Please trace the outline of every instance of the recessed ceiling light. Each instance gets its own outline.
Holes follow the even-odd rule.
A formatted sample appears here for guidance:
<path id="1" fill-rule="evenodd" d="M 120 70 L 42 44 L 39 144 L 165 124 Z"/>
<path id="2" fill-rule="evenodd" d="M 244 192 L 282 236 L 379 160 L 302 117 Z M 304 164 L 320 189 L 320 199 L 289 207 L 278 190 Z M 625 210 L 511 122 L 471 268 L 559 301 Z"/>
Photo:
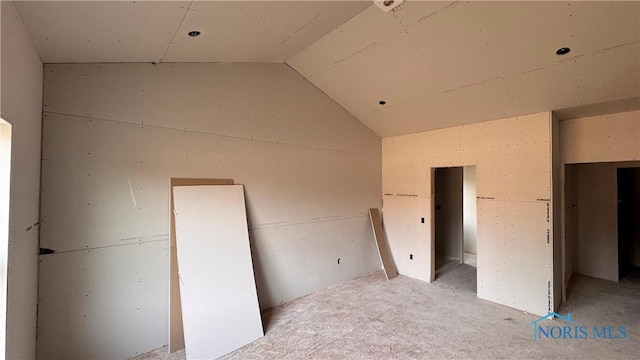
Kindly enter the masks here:
<path id="1" fill-rule="evenodd" d="M 561 47 L 563 48 L 559 48 L 556 52 L 557 55 L 564 55 L 570 52 L 571 50 L 570 48 L 566 47 Z"/>
<path id="2" fill-rule="evenodd" d="M 196 37 L 200 35 L 202 33 L 199 31 L 190 31 L 188 34 L 188 36 L 192 37 Z"/>
<path id="3" fill-rule="evenodd" d="M 386 105 L 386 101 L 382 100 L 380 100 L 379 103 L 381 105 Z"/>

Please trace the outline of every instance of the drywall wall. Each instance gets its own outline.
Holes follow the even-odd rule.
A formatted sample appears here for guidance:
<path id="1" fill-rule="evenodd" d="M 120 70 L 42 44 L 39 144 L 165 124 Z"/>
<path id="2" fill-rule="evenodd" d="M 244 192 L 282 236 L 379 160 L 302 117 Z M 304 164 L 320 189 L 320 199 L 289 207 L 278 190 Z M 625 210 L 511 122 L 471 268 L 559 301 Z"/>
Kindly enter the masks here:
<path id="1" fill-rule="evenodd" d="M 70 291 L 62 291 L 42 281 L 40 314 L 58 314 L 57 328 L 76 328 L 79 336 L 69 337 L 44 323 L 38 336 L 40 358 L 124 358 L 167 344 L 169 263 L 169 187 L 171 178 L 226 178 L 245 186 L 250 235 L 260 306 L 264 309 L 381 268 L 367 213 L 369 208 L 380 207 L 381 171 L 381 139 L 285 64 L 91 64 L 45 65 L 44 142 L 42 218 L 42 245 L 58 253 L 40 257 L 69 281 L 102 276 L 90 261 L 83 268 L 76 267 L 77 258 L 96 257 L 96 263 L 107 264 L 123 272 L 120 281 L 79 285 Z M 85 313 L 94 320 L 84 321 L 73 308 L 87 300 L 85 296 L 92 288 L 127 295 L 127 302 L 113 297 L 91 304 Z M 108 351 L 95 346 L 98 333 L 112 333 Z M 120 331 L 125 327 L 140 335 L 134 338 Z M 145 266 L 143 274 L 136 273 L 136 266 Z"/>
<path id="2" fill-rule="evenodd" d="M 435 170 L 435 186 L 436 196 L 435 228 L 436 254 L 447 259 L 451 259 L 462 260 L 463 220 L 463 201 L 462 194 L 463 172 L 461 167 L 453 168 L 440 168 Z"/>
<path id="3" fill-rule="evenodd" d="M 477 165 L 477 203 L 478 297 L 544 316 L 553 308 L 552 281 L 553 240 L 551 232 L 552 220 L 549 216 L 551 193 L 551 113 L 539 113 L 530 115 L 383 139 L 383 192 L 385 224 L 390 245 L 399 273 L 427 281 L 432 277 L 431 226 L 432 196 L 430 188 L 432 183 L 432 169 L 436 167 Z M 423 217 L 428 221 L 424 224 L 419 220 Z M 408 254 L 414 254 L 412 261 Z"/>
<path id="4" fill-rule="evenodd" d="M 1 117 L 12 125 L 12 151 L 8 263 L 7 342 L 6 359 L 29 359 L 35 357 L 36 335 L 38 227 L 39 219 L 40 156 L 42 101 L 42 64 L 16 11 L 13 2 L 1 1 L 1 8 Z"/>
<path id="5" fill-rule="evenodd" d="M 640 110 L 560 121 L 560 145 L 562 162 L 566 164 L 580 163 L 627 161 L 640 160 Z"/>
<path id="6" fill-rule="evenodd" d="M 477 254 L 477 217 L 476 170 L 475 166 L 465 166 L 463 169 L 463 242 L 464 252 L 475 254 Z"/>
<path id="7" fill-rule="evenodd" d="M 577 241 L 574 243 L 575 271 L 581 274 L 614 281 L 618 281 L 618 250 L 616 165 L 611 163 L 600 163 L 596 164 L 584 164 L 576 165 L 575 178 L 577 187 L 575 200 L 577 220 L 577 227 L 575 231 Z"/>

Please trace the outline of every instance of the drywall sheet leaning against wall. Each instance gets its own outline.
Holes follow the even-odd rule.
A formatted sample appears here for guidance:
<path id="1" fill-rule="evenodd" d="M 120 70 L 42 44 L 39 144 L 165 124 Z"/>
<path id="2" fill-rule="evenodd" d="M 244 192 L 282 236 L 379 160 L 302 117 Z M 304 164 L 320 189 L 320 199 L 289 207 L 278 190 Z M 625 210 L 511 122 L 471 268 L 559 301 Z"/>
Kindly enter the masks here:
<path id="1" fill-rule="evenodd" d="M 369 212 L 372 228 L 381 262 L 382 263 L 387 280 L 397 277 L 397 272 L 389 248 L 381 221 L 379 212 L 377 208 L 371 208 Z"/>
<path id="2" fill-rule="evenodd" d="M 243 346 L 263 336 L 263 332 L 250 250 L 243 185 L 220 185 L 216 186 L 178 186 L 173 189 L 177 253 L 186 355 L 188 359 L 214 359 Z"/>
<path id="3" fill-rule="evenodd" d="M 184 348 L 184 339 L 179 287 L 179 277 L 177 264 L 175 224 L 173 197 L 173 186 L 180 186 L 217 185 L 233 185 L 233 180 L 229 179 L 202 179 L 180 178 L 171 178 L 171 200 L 170 223 L 170 287 L 169 310 L 169 352 L 172 353 Z"/>

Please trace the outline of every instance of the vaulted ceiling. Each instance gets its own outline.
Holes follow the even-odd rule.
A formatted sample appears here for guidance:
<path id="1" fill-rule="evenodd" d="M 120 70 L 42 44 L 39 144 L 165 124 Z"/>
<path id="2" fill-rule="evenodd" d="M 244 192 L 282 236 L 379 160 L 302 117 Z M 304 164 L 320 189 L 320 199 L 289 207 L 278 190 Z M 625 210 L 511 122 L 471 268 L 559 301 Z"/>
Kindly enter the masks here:
<path id="1" fill-rule="evenodd" d="M 556 109 L 565 116 L 601 111 L 616 111 L 640 108 L 640 2 L 433 2 L 408 0 L 393 11 L 385 13 L 368 1 L 246 1 L 94 2 L 17 2 L 16 6 L 44 63 L 109 62 L 285 62 L 381 136 L 385 137 Z M 556 55 L 556 50 L 563 47 L 572 49 L 567 55 Z M 186 34 L 194 29 L 202 34 L 194 39 Z"/>

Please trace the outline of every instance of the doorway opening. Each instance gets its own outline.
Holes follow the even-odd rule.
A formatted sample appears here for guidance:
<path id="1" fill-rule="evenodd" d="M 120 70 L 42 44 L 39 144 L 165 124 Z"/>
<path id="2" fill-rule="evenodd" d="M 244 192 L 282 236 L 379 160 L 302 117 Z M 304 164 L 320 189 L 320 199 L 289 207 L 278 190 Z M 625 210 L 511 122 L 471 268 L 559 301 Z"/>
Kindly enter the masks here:
<path id="1" fill-rule="evenodd" d="M 433 190 L 434 208 L 433 222 L 434 226 L 433 236 L 435 243 L 434 256 L 432 260 L 435 264 L 435 280 L 454 284 L 459 287 L 467 289 L 475 293 L 477 289 L 477 249 L 476 166 L 465 166 L 463 167 L 456 167 L 434 168 L 433 174 L 434 178 Z"/>
<path id="2" fill-rule="evenodd" d="M 640 167 L 617 168 L 618 232 L 618 258 L 619 280 L 626 278 L 640 282 L 640 220 L 640 181 Z"/>
<path id="3" fill-rule="evenodd" d="M 572 276 L 576 274 L 612 281 L 631 281 L 640 284 L 640 223 L 636 220 L 640 218 L 640 162 L 608 162 L 565 165 L 565 284 L 568 284 L 567 297 L 572 290 Z"/>

